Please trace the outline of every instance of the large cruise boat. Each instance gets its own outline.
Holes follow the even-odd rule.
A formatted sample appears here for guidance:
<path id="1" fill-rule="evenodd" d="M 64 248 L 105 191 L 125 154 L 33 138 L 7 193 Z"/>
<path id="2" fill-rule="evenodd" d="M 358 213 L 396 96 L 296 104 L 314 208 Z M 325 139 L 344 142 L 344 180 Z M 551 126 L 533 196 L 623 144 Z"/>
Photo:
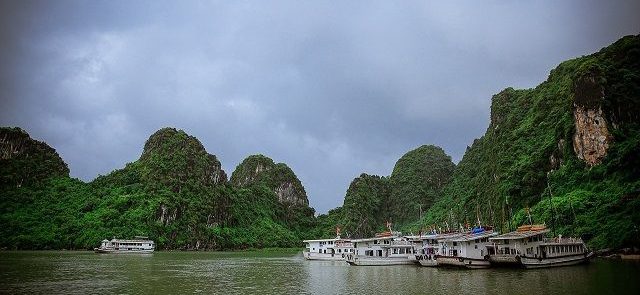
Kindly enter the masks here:
<path id="1" fill-rule="evenodd" d="M 110 241 L 105 239 L 101 243 L 100 247 L 93 249 L 97 253 L 153 253 L 155 249 L 154 241 L 148 239 L 148 237 L 140 236 L 136 236 L 135 239 L 127 240 L 129 239 L 118 239 L 114 238 Z"/>
<path id="2" fill-rule="evenodd" d="M 490 264 L 487 258 L 487 251 L 486 246 L 490 244 L 489 239 L 499 234 L 491 230 L 487 230 L 482 227 L 475 227 L 469 233 L 441 239 L 437 240 L 441 246 L 440 253 L 435 255 L 438 266 L 453 266 L 471 268 L 489 268 Z"/>
<path id="3" fill-rule="evenodd" d="M 551 239 L 546 239 L 541 243 L 520 257 L 522 265 L 526 268 L 538 268 L 573 265 L 588 262 L 593 255 L 593 252 L 589 251 L 582 239 L 578 238 L 564 238 L 561 236 Z"/>
<path id="4" fill-rule="evenodd" d="M 546 234 L 549 232 L 545 225 L 525 225 L 518 227 L 516 231 L 515 231 L 496 236 L 488 239 L 493 244 L 486 246 L 489 254 L 489 260 L 492 265 L 504 265 L 521 266 L 521 257 L 524 255 L 535 255 L 534 251 L 539 245 L 544 243 Z"/>

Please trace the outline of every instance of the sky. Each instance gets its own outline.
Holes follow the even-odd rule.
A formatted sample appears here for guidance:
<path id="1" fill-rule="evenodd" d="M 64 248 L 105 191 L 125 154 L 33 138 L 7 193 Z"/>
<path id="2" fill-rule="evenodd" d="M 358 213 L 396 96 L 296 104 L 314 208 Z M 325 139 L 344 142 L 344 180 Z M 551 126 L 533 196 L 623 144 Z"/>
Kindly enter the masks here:
<path id="1" fill-rule="evenodd" d="M 320 214 L 341 205 L 350 182 L 362 173 L 390 176 L 396 161 L 407 152 L 425 144 L 439 145 L 457 163 L 473 140 L 483 135 L 489 123 L 491 96 L 508 87 L 531 88 L 544 81 L 550 70 L 565 60 L 594 52 L 626 35 L 640 33 L 640 1 L 186 1 L 0 1 L 0 126 L 17 126 L 56 149 L 71 170 L 71 176 L 89 181 L 139 159 L 145 140 L 158 129 L 172 126 L 198 138 L 210 154 L 216 154 L 228 176 L 248 155 L 263 154 L 292 168 L 306 189 L 311 206 Z"/>

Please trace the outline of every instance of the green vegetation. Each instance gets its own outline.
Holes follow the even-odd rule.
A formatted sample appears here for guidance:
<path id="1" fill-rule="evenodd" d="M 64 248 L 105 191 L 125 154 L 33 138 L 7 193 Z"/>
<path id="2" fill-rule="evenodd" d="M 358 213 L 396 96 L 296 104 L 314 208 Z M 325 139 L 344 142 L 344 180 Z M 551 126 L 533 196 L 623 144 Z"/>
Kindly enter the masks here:
<path id="1" fill-rule="evenodd" d="M 344 234 L 353 237 L 368 237 L 378 232 L 386 230 L 385 225 L 387 220 L 394 223 L 394 229 L 403 229 L 409 223 L 418 219 L 422 209 L 428 209 L 436 197 L 440 194 L 442 189 L 450 180 L 455 167 L 450 158 L 441 148 L 430 145 L 425 145 L 408 152 L 399 159 L 395 165 L 392 175 L 388 177 L 375 176 L 364 174 L 352 181 L 346 193 L 343 206 L 318 217 L 318 236 L 331 237 L 335 234 L 335 225 L 341 225 Z"/>
<path id="2" fill-rule="evenodd" d="M 389 201 L 390 215 L 391 220 L 400 224 L 415 220 L 421 216 L 424 210 L 430 208 L 436 198 L 440 195 L 443 188 L 451 179 L 455 166 L 450 156 L 446 155 L 443 149 L 439 147 L 431 145 L 425 145 L 411 151 L 402 156 L 395 165 L 392 174 L 389 179 L 391 188 L 391 200 Z"/>
<path id="3" fill-rule="evenodd" d="M 422 221 L 413 224 L 413 228 L 426 227 L 434 224 L 474 222 L 478 217 L 485 223 L 496 225 L 502 231 L 508 231 L 525 222 L 525 207 L 531 207 L 534 222 L 544 223 L 554 228 L 556 234 L 590 237 L 589 244 L 596 248 L 639 245 L 640 167 L 640 36 L 628 36 L 594 54 L 564 62 L 551 72 L 548 79 L 534 89 L 520 90 L 506 89 L 493 97 L 491 109 L 491 122 L 484 136 L 474 142 L 457 166 L 452 180 Z M 578 158 L 574 149 L 574 133 L 579 132 L 595 132 L 589 129 L 577 131 L 573 112 L 578 108 L 590 109 L 595 115 L 601 110 L 611 136 L 608 151 L 602 162 L 591 166 Z"/>
<path id="4" fill-rule="evenodd" d="M 141 159 L 87 184 L 68 177 L 68 170 L 55 151 L 44 144 L 31 140 L 27 134 L 18 129 L 2 128 L 0 134 L 4 150 L 13 149 L 18 143 L 26 147 L 17 152 L 4 153 L 2 159 L 3 187 L 0 205 L 0 233 L 4 239 L 0 243 L 0 247 L 15 249 L 84 249 L 96 247 L 103 238 L 149 235 L 161 249 L 239 249 L 273 247 L 300 247 L 302 238 L 307 238 L 314 223 L 314 210 L 308 207 L 303 187 L 290 169 L 283 164 L 275 165 L 275 171 L 289 170 L 273 180 L 297 184 L 296 188 L 303 192 L 304 204 L 281 203 L 274 189 L 280 186 L 267 181 L 273 177 L 256 176 L 266 180 L 242 188 L 227 183 L 227 177 L 216 157 L 207 153 L 199 141 L 183 132 L 170 128 L 161 129 L 152 135 L 146 143 Z M 21 184 L 15 179 L 27 179 L 21 175 L 29 175 L 34 180 Z M 12 137 L 18 131 L 18 141 Z"/>

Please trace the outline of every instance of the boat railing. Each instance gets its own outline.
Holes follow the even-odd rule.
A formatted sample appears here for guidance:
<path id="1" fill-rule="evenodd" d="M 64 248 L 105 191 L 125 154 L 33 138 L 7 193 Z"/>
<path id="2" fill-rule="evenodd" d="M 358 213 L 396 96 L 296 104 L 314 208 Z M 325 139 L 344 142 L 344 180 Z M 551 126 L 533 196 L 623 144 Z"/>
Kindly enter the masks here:
<path id="1" fill-rule="evenodd" d="M 583 241 L 581 238 L 567 237 L 556 237 L 552 238 L 545 238 L 544 241 L 546 243 L 583 243 Z"/>

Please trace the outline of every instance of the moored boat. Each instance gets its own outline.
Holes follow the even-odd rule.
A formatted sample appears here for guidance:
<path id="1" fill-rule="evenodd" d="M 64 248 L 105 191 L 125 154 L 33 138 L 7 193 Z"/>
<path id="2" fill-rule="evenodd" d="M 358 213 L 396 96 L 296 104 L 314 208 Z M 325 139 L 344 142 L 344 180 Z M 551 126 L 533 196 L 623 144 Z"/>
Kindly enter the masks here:
<path id="1" fill-rule="evenodd" d="M 155 249 L 154 241 L 148 239 L 148 237 L 140 236 L 136 236 L 135 239 L 118 239 L 114 238 L 110 241 L 105 239 L 101 243 L 100 247 L 93 249 L 97 253 L 111 253 L 116 254 L 129 253 L 133 253 L 144 254 L 153 253 Z"/>
<path id="2" fill-rule="evenodd" d="M 471 269 L 480 268 L 486 268 L 490 267 L 486 247 L 490 243 L 489 238 L 499 234 L 491 230 L 487 230 L 482 227 L 476 227 L 468 233 L 445 238 L 439 240 L 440 248 L 439 253 L 434 256 L 438 266 L 449 266 L 471 268 Z"/>
<path id="3" fill-rule="evenodd" d="M 353 252 L 353 245 L 351 241 L 346 239 L 341 239 L 338 235 L 336 238 L 330 239 L 325 239 L 305 240 L 302 242 L 306 243 L 306 247 L 303 253 L 303 257 L 308 260 L 344 260 L 346 255 Z"/>
<path id="4" fill-rule="evenodd" d="M 574 265 L 588 262 L 591 257 L 593 257 L 593 252 L 588 249 L 582 239 L 578 238 L 564 238 L 561 236 L 551 239 L 545 239 L 545 241 L 537 246 L 525 255 L 520 256 L 520 261 L 525 268 L 543 268 L 550 267 Z"/>
<path id="5" fill-rule="evenodd" d="M 348 239 L 342 239 L 340 236 L 340 227 L 336 227 L 336 237 L 331 239 L 323 239 L 305 240 L 302 242 L 306 243 L 306 247 L 303 253 L 303 257 L 308 260 L 344 260 L 347 254 L 351 253 L 354 251 L 352 242 Z"/>
<path id="6" fill-rule="evenodd" d="M 350 265 L 365 266 L 400 265 L 410 265 L 416 263 L 407 257 L 413 253 L 413 245 L 409 240 L 401 236 L 390 233 L 386 235 L 380 235 L 374 238 L 358 239 L 352 240 L 355 251 L 356 252 L 346 255 L 346 260 Z"/>
<path id="7" fill-rule="evenodd" d="M 437 260 L 435 256 L 440 254 L 440 248 L 445 244 L 440 244 L 438 240 L 443 241 L 448 238 L 451 238 L 462 235 L 458 233 L 441 233 L 435 234 L 430 234 L 423 237 L 423 243 L 422 248 L 417 250 L 415 255 L 414 255 L 418 263 L 422 266 L 434 267 L 438 265 Z"/>
<path id="8" fill-rule="evenodd" d="M 524 255 L 533 255 L 536 248 L 545 241 L 545 236 L 549 231 L 545 225 L 525 225 L 518 227 L 516 231 L 515 231 L 496 236 L 488 239 L 492 244 L 486 246 L 489 254 L 489 260 L 492 265 L 505 266 L 521 266 L 521 257 Z"/>

